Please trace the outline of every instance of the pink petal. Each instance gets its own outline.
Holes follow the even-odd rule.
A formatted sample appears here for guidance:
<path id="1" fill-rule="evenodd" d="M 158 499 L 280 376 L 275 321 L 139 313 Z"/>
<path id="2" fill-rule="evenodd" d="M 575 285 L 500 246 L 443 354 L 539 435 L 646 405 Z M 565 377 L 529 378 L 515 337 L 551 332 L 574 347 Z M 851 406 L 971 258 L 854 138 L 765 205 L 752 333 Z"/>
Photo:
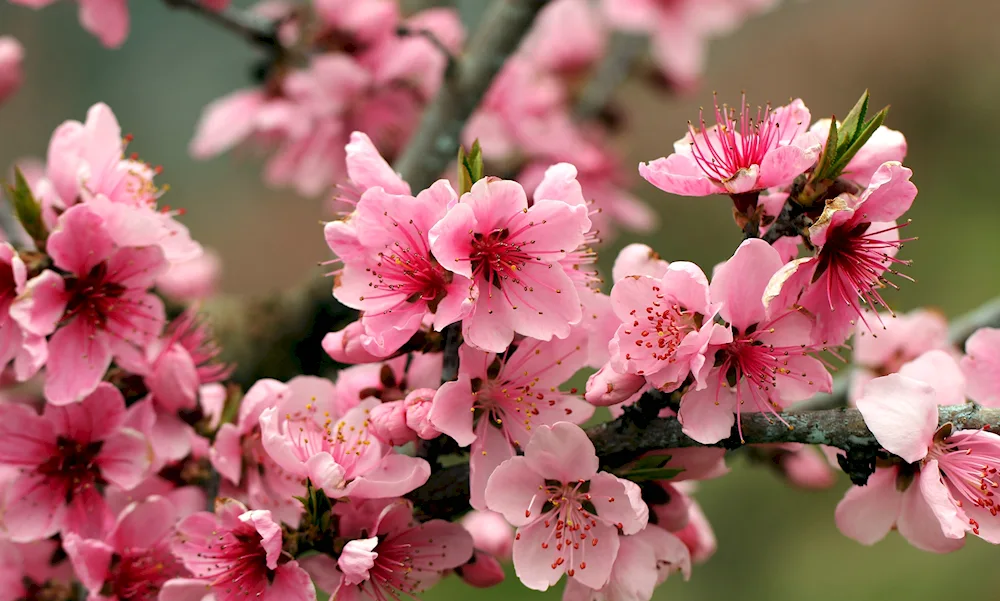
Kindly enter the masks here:
<path id="1" fill-rule="evenodd" d="M 97 36 L 103 45 L 109 48 L 117 48 L 123 44 L 128 33 L 129 27 L 129 15 L 126 0 L 80 0 L 80 20 L 84 29 Z"/>
<path id="2" fill-rule="evenodd" d="M 142 501 L 130 504 L 119 514 L 115 527 L 109 535 L 108 540 L 117 549 L 122 550 L 130 548 L 141 549 L 147 549 L 154 546 L 171 534 L 177 521 L 178 513 L 173 504 L 165 497 L 154 495 Z"/>
<path id="3" fill-rule="evenodd" d="M 55 486 L 45 477 L 25 472 L 8 489 L 8 498 L 4 513 L 4 522 L 7 537 L 16 542 L 27 542 L 44 539 L 58 532 L 62 525 L 66 507 L 66 499 L 67 489 Z"/>
<path id="4" fill-rule="evenodd" d="M 775 148 L 768 152 L 761 162 L 759 179 L 757 185 L 759 189 L 788 185 L 799 175 L 806 171 L 815 163 L 818 153 L 818 148 L 811 148 L 805 149 L 795 145 L 788 145 Z"/>
<path id="5" fill-rule="evenodd" d="M 110 482 L 127 490 L 136 486 L 147 476 L 152 459 L 152 452 L 146 437 L 140 433 L 129 428 L 124 428 L 105 439 L 100 453 L 96 461 L 104 478 Z"/>
<path id="6" fill-rule="evenodd" d="M 374 567 L 378 553 L 373 552 L 380 542 L 376 536 L 371 538 L 352 540 L 346 543 L 337 562 L 338 567 L 344 575 L 344 583 L 351 585 L 359 584 L 370 579 L 369 571 Z"/>
<path id="7" fill-rule="evenodd" d="M 917 193 L 916 187 L 910 180 L 913 171 L 896 162 L 888 162 L 880 166 L 873 175 L 869 186 L 861 195 L 856 211 L 864 214 L 865 221 L 874 222 L 884 222 L 895 221 L 909 209 Z"/>
<path id="8" fill-rule="evenodd" d="M 550 539 L 552 532 L 551 528 L 546 528 L 543 520 L 538 520 L 532 524 L 519 529 L 513 548 L 513 559 L 517 576 L 525 586 L 531 589 L 543 591 L 555 584 L 570 567 L 575 571 L 574 578 L 590 588 L 598 589 L 603 587 L 610 576 L 613 563 L 618 551 L 619 543 L 616 529 L 602 521 L 590 529 L 589 536 L 600 541 L 597 547 L 581 544 L 579 552 L 573 554 L 574 560 L 585 564 L 585 569 L 580 569 L 578 564 L 571 565 L 567 562 L 557 564 L 555 560 L 563 556 L 563 551 L 556 551 L 556 545 L 548 544 L 543 547 L 542 543 Z"/>
<path id="9" fill-rule="evenodd" d="M 883 539 L 899 518 L 903 502 L 903 494 L 896 489 L 896 481 L 898 470 L 894 468 L 879 468 L 870 476 L 865 486 L 854 486 L 849 489 L 836 508 L 835 517 L 838 529 L 846 536 L 866 545 L 871 545 Z"/>
<path id="10" fill-rule="evenodd" d="M 495 427 L 488 418 L 481 417 L 476 429 L 477 437 L 470 450 L 470 505 L 477 510 L 485 510 L 488 506 L 486 491 L 491 476 L 502 463 L 515 456 L 516 450 L 504 432 Z"/>
<path id="11" fill-rule="evenodd" d="M 478 297 L 476 305 L 470 315 L 463 320 L 463 338 L 468 345 L 484 351 L 500 353 L 507 349 L 513 339 L 515 331 L 513 326 L 514 318 L 512 306 L 502 298 L 493 286 L 489 286 L 488 290 Z M 566 329 L 570 326 L 562 324 Z"/>
<path id="12" fill-rule="evenodd" d="M 539 487 L 544 485 L 545 478 L 534 471 L 529 460 L 523 456 L 515 456 L 503 462 L 491 475 L 485 491 L 485 499 L 489 509 L 502 514 L 509 524 L 516 526 L 521 526 L 536 520 L 544 502 L 536 497 Z"/>
<path id="13" fill-rule="evenodd" d="M 320 452 L 309 458 L 305 463 L 305 467 L 308 477 L 315 487 L 322 489 L 329 495 L 337 495 L 336 491 L 343 488 L 345 481 L 345 470 L 326 452 Z"/>
<path id="14" fill-rule="evenodd" d="M 713 302 L 723 303 L 719 313 L 738 331 L 745 332 L 749 326 L 765 321 L 765 309 L 763 303 L 763 294 L 773 275 L 782 267 L 783 263 L 777 252 L 766 242 L 760 239 L 750 239 L 743 242 L 729 260 L 716 269 L 710 287 Z"/>
<path id="15" fill-rule="evenodd" d="M 970 530 L 969 521 L 964 512 L 957 504 L 942 476 L 937 460 L 930 460 L 922 467 L 919 479 L 920 494 L 940 524 L 941 530 L 946 537 L 954 539 L 964 538 L 966 532 Z"/>
<path id="16" fill-rule="evenodd" d="M 540 426 L 526 446 L 524 452 L 534 471 L 546 478 L 558 480 L 564 483 L 590 479 L 597 473 L 598 461 L 594 447 L 588 436 L 579 426 L 566 422 L 560 422 L 550 426 Z"/>
<path id="17" fill-rule="evenodd" d="M 619 526 L 622 533 L 627 535 L 634 534 L 647 526 L 649 512 L 647 506 L 641 497 L 642 493 L 638 485 L 630 481 L 616 477 L 609 473 L 601 472 L 592 478 L 590 492 L 595 507 L 600 519 Z"/>
<path id="18" fill-rule="evenodd" d="M 56 452 L 56 438 L 57 434 L 50 421 L 40 416 L 31 408 L 26 405 L 9 403 L 0 404 L 0 462 L 11 467 L 33 467 L 45 461 Z"/>
<path id="19" fill-rule="evenodd" d="M 88 275 L 93 268 L 110 257 L 114 248 L 113 241 L 104 227 L 104 220 L 85 205 L 75 205 L 60 216 L 56 227 L 48 238 L 46 249 L 56 266 L 80 277 Z"/>
<path id="20" fill-rule="evenodd" d="M 435 394 L 429 418 L 434 427 L 446 435 L 451 437 L 461 446 L 469 446 L 476 438 L 473 429 L 473 416 L 471 410 L 475 400 L 472 391 L 469 376 L 465 374 L 460 374 L 458 380 L 442 384 Z"/>
<path id="21" fill-rule="evenodd" d="M 167 581 L 162 587 L 158 596 L 159 601 L 205 601 L 214 600 L 211 586 L 208 581 L 186 578 L 175 578 Z"/>
<path id="22" fill-rule="evenodd" d="M 352 481 L 344 491 L 345 495 L 359 499 L 396 497 L 404 495 L 423 485 L 430 476 L 430 466 L 424 459 L 393 453 L 385 456 L 377 468 L 364 474 Z"/>
<path id="23" fill-rule="evenodd" d="M 735 390 L 721 383 L 714 373 L 709 376 L 710 381 L 707 387 L 701 390 L 690 390 L 682 397 L 678 419 L 683 426 L 682 431 L 694 440 L 704 444 L 713 444 L 728 437 L 735 423 L 735 412 L 737 399 Z"/>
<path id="24" fill-rule="evenodd" d="M 942 528 L 946 527 L 954 534 L 958 533 L 959 524 L 954 523 L 954 517 L 945 505 L 948 491 L 941 491 L 940 477 L 935 460 L 930 462 L 921 472 L 920 482 L 913 482 L 903 496 L 903 503 L 900 515 L 897 521 L 897 527 L 901 535 L 911 544 L 921 550 L 938 553 L 952 552 L 964 546 L 965 538 L 946 535 Z M 942 523 L 941 518 L 945 518 L 947 525 Z M 933 470 L 928 469 L 933 462 Z M 925 473 L 928 483 L 924 483 Z M 941 512 L 935 511 L 934 505 Z"/>
<path id="25" fill-rule="evenodd" d="M 274 578 L 265 592 L 261 601 L 316 601 L 316 590 L 308 574 L 299 565 L 297 561 L 290 561 L 278 567 L 275 573 Z M 165 601 L 161 596 L 161 601 Z"/>
<path id="26" fill-rule="evenodd" d="M 44 415 L 50 420 L 59 435 L 81 442 L 89 442 L 102 440 L 115 433 L 123 424 L 126 418 L 126 409 L 124 397 L 112 384 L 102 382 L 80 403 L 61 407 L 47 406 Z"/>
<path id="27" fill-rule="evenodd" d="M 280 525 L 274 521 L 270 511 L 264 510 L 251 510 L 239 515 L 239 521 L 251 525 L 260 537 L 260 544 L 265 551 L 266 557 L 265 561 L 268 569 L 273 570 L 277 567 L 277 563 L 282 551 L 282 533 Z"/>
<path id="28" fill-rule="evenodd" d="M 857 182 L 863 186 L 867 186 L 874 174 L 883 163 L 890 162 L 900 162 L 906 157 L 907 145 L 904 135 L 885 126 L 880 126 L 848 164 L 844 172 L 847 177 Z M 827 132 L 830 126 L 827 122 Z"/>
<path id="29" fill-rule="evenodd" d="M 666 192 L 683 196 L 707 196 L 725 192 L 721 187 L 706 177 L 691 155 L 674 153 L 665 158 L 660 158 L 648 163 L 640 163 L 638 169 L 641 176 L 655 186 Z"/>
<path id="30" fill-rule="evenodd" d="M 968 340 L 965 346 L 966 356 L 961 359 L 961 367 L 967 379 L 968 394 L 970 398 L 984 405 L 993 407 L 1000 406 L 1000 329 L 990 328 L 980 328 Z"/>
<path id="31" fill-rule="evenodd" d="M 377 186 L 391 194 L 410 194 L 410 187 L 388 164 L 375 147 L 368 136 L 361 132 L 352 132 L 350 142 L 346 147 L 347 157 L 347 169 L 350 179 L 363 190 Z"/>
<path id="32" fill-rule="evenodd" d="M 257 89 L 246 89 L 234 92 L 227 96 L 215 100 L 204 108 L 196 128 L 195 136 L 190 145 L 189 151 L 194 158 L 204 159 L 228 150 L 254 132 L 256 114 L 265 102 L 264 92 Z"/>
<path id="33" fill-rule="evenodd" d="M 179 344 L 173 344 L 156 359 L 152 372 L 144 381 L 155 397 L 158 404 L 169 411 L 175 411 L 194 408 L 196 404 L 199 380 L 194 362 L 187 350 Z"/>
<path id="34" fill-rule="evenodd" d="M 468 278 L 472 277 L 471 263 L 468 259 L 472 251 L 471 239 L 469 232 L 478 230 L 479 226 L 476 214 L 473 207 L 469 203 L 462 202 L 449 210 L 443 218 L 431 228 L 428 235 L 432 253 L 437 260 L 444 268 Z"/>
<path id="35" fill-rule="evenodd" d="M 577 168 L 568 163 L 559 163 L 547 168 L 542 180 L 535 189 L 533 196 L 536 202 L 542 199 L 561 201 L 571 205 L 587 206 L 580 184 L 577 180 Z"/>
<path id="36" fill-rule="evenodd" d="M 645 244 L 635 243 L 626 246 L 620 251 L 615 260 L 612 271 L 613 281 L 617 282 L 630 275 L 643 275 L 658 279 L 664 275 L 669 263 L 661 258 L 654 250 Z"/>
<path id="37" fill-rule="evenodd" d="M 71 561 L 75 574 L 85 588 L 91 591 L 99 591 L 108 577 L 114 549 L 101 540 L 85 539 L 74 533 L 70 532 L 65 534 L 63 538 L 63 548 Z"/>
<path id="38" fill-rule="evenodd" d="M 225 478 L 235 485 L 239 485 L 241 479 L 242 465 L 242 450 L 239 432 L 233 424 L 228 423 L 221 425 L 209 454 L 211 465 Z"/>
<path id="39" fill-rule="evenodd" d="M 53 332 L 62 317 L 69 299 L 65 291 L 65 283 L 62 277 L 53 271 L 47 269 L 27 282 L 26 288 L 10 307 L 10 316 L 27 332 L 41 336 L 47 336 Z"/>
<path id="40" fill-rule="evenodd" d="M 929 384 L 934 389 L 936 402 L 940 405 L 956 405 L 965 403 L 966 380 L 956 360 L 947 352 L 943 350 L 930 350 L 900 367 L 898 373 L 903 376 Z"/>
<path id="41" fill-rule="evenodd" d="M 881 445 L 888 451 L 911 463 L 925 458 L 938 424 L 937 397 L 933 388 L 925 383 L 897 374 L 892 374 L 872 380 L 865 386 L 862 397 L 857 400 L 856 405 L 861 412 L 866 424 Z"/>

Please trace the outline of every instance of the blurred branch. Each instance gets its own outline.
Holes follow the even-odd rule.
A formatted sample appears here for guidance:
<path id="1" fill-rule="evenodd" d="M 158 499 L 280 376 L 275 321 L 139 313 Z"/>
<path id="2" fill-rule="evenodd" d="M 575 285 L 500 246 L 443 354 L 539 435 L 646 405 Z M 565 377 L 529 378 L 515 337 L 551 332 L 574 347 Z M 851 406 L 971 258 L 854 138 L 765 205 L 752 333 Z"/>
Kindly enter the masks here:
<path id="1" fill-rule="evenodd" d="M 220 11 L 214 11 L 204 6 L 200 0 L 162 0 L 166 5 L 172 8 L 188 10 L 240 36 L 254 44 L 273 49 L 280 49 L 281 45 L 277 37 L 277 23 L 272 22 L 256 17 L 252 13 L 231 7 Z"/>
<path id="2" fill-rule="evenodd" d="M 589 79 L 580 95 L 574 111 L 576 118 L 581 121 L 597 118 L 608 105 L 615 91 L 627 78 L 634 64 L 642 55 L 647 45 L 647 36 L 617 32 L 612 36 L 607 50 L 601 62 Z"/>
<path id="3" fill-rule="evenodd" d="M 857 409 L 832 409 L 806 412 L 787 412 L 779 415 L 788 425 L 773 417 L 762 413 L 743 413 L 741 420 L 743 439 L 749 444 L 798 443 L 813 445 L 828 445 L 846 451 L 840 463 L 856 484 L 863 484 L 874 470 L 876 456 L 885 455 Z M 736 449 L 743 446 L 735 427 L 730 437 L 712 445 L 702 445 L 684 434 L 676 418 L 657 418 L 641 426 L 624 417 L 591 428 L 586 431 L 594 444 L 603 469 L 612 469 L 624 466 L 647 452 L 668 449 L 706 446 Z M 457 465 L 434 473 L 426 484 L 409 495 L 426 518 L 451 517 L 468 510 L 469 476 L 467 465 Z M 951 423 L 955 429 L 1000 429 L 1000 409 L 981 407 L 971 404 L 940 407 L 939 424 Z"/>
<path id="4" fill-rule="evenodd" d="M 464 55 L 457 59 L 437 96 L 425 111 L 419 127 L 396 164 L 396 169 L 415 191 L 424 189 L 441 176 L 457 152 L 462 131 L 468 119 L 480 103 L 496 75 L 530 29 L 538 13 L 549 0 L 496 0 L 492 12 L 478 28 Z"/>
<path id="5" fill-rule="evenodd" d="M 1000 327 L 1000 296 L 985 303 L 979 307 L 952 320 L 949 332 L 950 342 L 957 347 L 963 347 L 967 339 L 977 330 L 984 327 Z M 833 391 L 829 394 L 822 394 L 797 404 L 794 408 L 801 411 L 829 409 L 848 406 L 849 373 L 834 378 Z"/>

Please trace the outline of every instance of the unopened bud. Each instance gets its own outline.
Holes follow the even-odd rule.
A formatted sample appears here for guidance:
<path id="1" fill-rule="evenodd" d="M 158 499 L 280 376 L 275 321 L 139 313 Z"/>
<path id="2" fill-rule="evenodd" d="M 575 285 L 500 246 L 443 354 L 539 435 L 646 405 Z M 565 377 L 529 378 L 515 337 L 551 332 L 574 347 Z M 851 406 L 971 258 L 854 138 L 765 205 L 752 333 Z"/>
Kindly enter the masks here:
<path id="1" fill-rule="evenodd" d="M 631 374 L 621 374 L 614 371 L 609 364 L 605 364 L 597 372 L 590 376 L 586 385 L 585 399 L 590 403 L 596 406 L 609 406 L 635 400 L 648 388 L 644 377 Z"/>

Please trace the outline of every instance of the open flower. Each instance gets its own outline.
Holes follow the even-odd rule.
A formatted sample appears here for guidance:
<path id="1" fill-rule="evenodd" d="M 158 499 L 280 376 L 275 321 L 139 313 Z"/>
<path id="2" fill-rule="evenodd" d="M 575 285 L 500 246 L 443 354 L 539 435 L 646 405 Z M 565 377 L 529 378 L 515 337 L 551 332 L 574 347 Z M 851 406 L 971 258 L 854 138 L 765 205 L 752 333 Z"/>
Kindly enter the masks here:
<path id="1" fill-rule="evenodd" d="M 434 427 L 463 446 L 471 445 L 470 464 L 470 485 L 471 505 L 477 509 L 486 509 L 484 493 L 491 474 L 504 461 L 514 456 L 518 448 L 524 449 L 541 425 L 550 425 L 562 421 L 581 423 L 592 415 L 594 409 L 576 396 L 559 390 L 560 386 L 587 363 L 586 331 L 577 327 L 569 337 L 546 342 L 525 338 L 513 353 L 505 357 L 478 351 L 464 344 L 459 350 L 459 376 L 457 380 L 443 384 L 435 395 L 429 418 Z"/>
<path id="2" fill-rule="evenodd" d="M 429 237 L 433 254 L 444 268 L 473 281 L 467 295 L 475 304 L 470 314 L 463 319 L 463 335 L 468 344 L 488 352 L 504 352 L 516 333 L 542 340 L 565 338 L 582 318 L 580 299 L 572 280 L 559 265 L 560 260 L 582 245 L 590 226 L 586 205 L 570 204 L 577 199 L 555 198 L 537 198 L 530 208 L 520 183 L 485 177 L 473 185 L 471 190 L 431 229 Z"/>
<path id="3" fill-rule="evenodd" d="M 544 590 L 558 582 L 564 573 L 588 588 L 601 589 L 608 583 L 619 548 L 619 533 L 634 534 L 646 527 L 649 512 L 637 485 L 604 472 L 598 472 L 598 460 L 593 444 L 582 429 L 568 422 L 561 422 L 551 426 L 540 426 L 526 447 L 524 455 L 510 458 L 500 465 L 490 478 L 486 491 L 486 501 L 489 508 L 503 514 L 507 521 L 518 528 L 513 549 L 513 560 L 518 577 L 529 589 Z"/>
<path id="4" fill-rule="evenodd" d="M 828 201 L 822 214 L 809 231 L 812 244 L 820 250 L 815 256 L 792 261 L 777 272 L 768 287 L 767 303 L 782 307 L 801 306 L 818 318 L 813 341 L 823 345 L 840 345 L 849 335 L 852 327 L 859 318 L 870 330 L 873 326 L 863 314 L 862 301 L 872 309 L 887 306 L 879 291 L 886 286 L 894 286 L 885 277 L 886 272 L 897 274 L 892 266 L 909 264 L 894 255 L 907 239 L 900 239 L 896 221 L 909 209 L 918 191 L 910 181 L 912 172 L 898 163 L 888 162 L 880 166 L 873 176 L 867 189 L 858 196 L 843 194 Z"/>
<path id="5" fill-rule="evenodd" d="M 877 378 L 868 383 L 857 403 L 867 425 L 883 448 L 899 457 L 903 463 L 877 469 L 867 485 L 850 489 L 838 506 L 836 515 L 838 527 L 848 536 L 865 544 L 877 543 L 894 525 L 913 546 L 935 552 L 948 552 L 961 547 L 967 531 L 993 544 L 1000 543 L 1000 519 L 992 491 L 998 487 L 996 474 L 1000 466 L 1000 436 L 984 430 L 956 430 L 950 422 L 938 427 L 938 406 L 962 401 L 964 381 L 956 363 L 945 351 L 933 350 L 903 367 L 900 373 Z"/>
<path id="6" fill-rule="evenodd" d="M 789 184 L 815 162 L 822 145 L 820 139 L 807 131 L 811 114 L 800 99 L 773 110 L 769 106 L 753 114 L 744 96 L 739 111 L 724 105 L 720 108 L 715 98 L 716 125 L 708 127 L 702 115 L 697 125 L 689 125 L 688 135 L 674 143 L 674 154 L 638 166 L 640 175 L 655 186 L 667 192 L 684 196 L 705 196 L 713 194 L 743 194 Z"/>
<path id="7" fill-rule="evenodd" d="M 18 404 L 0 404 L 0 463 L 20 468 L 22 472 L 12 485 L 4 517 L 7 533 L 15 541 L 41 540 L 58 532 L 74 532 L 86 538 L 101 538 L 114 519 L 101 493 L 101 486 L 114 484 L 124 489 L 133 488 L 141 482 L 150 464 L 150 453 L 147 440 L 139 432 L 123 426 L 126 418 L 125 399 L 111 384 L 103 383 L 79 403 L 63 406 L 47 405 L 43 414 L 38 416 L 29 406 Z"/>
<path id="8" fill-rule="evenodd" d="M 473 539 L 461 525 L 441 520 L 435 520 L 419 523 L 413 519 L 413 508 L 409 501 L 398 499 L 386 499 L 361 503 L 359 507 L 346 510 L 354 515 L 342 517 L 340 535 L 350 538 L 339 558 L 338 565 L 342 578 L 339 588 L 332 591 L 332 597 L 342 601 L 370 600 L 379 601 L 401 595 L 409 596 L 427 589 L 438 581 L 446 570 L 454 569 L 468 562 L 473 553 Z"/>

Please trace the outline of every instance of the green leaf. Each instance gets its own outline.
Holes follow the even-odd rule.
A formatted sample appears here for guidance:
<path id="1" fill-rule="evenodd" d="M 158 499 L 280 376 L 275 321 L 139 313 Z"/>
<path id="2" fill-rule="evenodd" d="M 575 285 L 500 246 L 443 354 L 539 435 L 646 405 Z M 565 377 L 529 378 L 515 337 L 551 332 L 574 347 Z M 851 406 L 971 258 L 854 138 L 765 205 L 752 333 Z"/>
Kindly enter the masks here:
<path id="1" fill-rule="evenodd" d="M 668 455 L 647 455 L 630 464 L 626 469 L 626 471 L 640 469 L 663 468 L 673 456 Z"/>
<path id="2" fill-rule="evenodd" d="M 460 195 L 465 193 L 471 190 L 472 184 L 483 178 L 484 168 L 481 147 L 477 138 L 468 152 L 462 147 L 459 148 L 458 159 Z"/>
<path id="3" fill-rule="evenodd" d="M 839 176 L 850 161 L 884 122 L 890 107 L 885 107 L 869 121 L 863 125 L 863 129 L 859 133 L 851 144 L 840 152 L 835 163 L 832 167 L 834 176 Z"/>
<path id="4" fill-rule="evenodd" d="M 650 469 L 631 470 L 622 477 L 624 477 L 634 482 L 652 481 L 659 480 L 669 480 L 675 477 L 685 470 L 678 468 L 648 468 Z"/>
<path id="5" fill-rule="evenodd" d="M 25 230 L 34 241 L 39 250 L 44 250 L 44 243 L 48 236 L 48 232 L 42 220 L 40 205 L 33 195 L 20 168 L 15 166 L 15 182 L 13 186 L 7 185 L 7 191 L 17 217 Z"/>
<path id="6" fill-rule="evenodd" d="M 841 123 L 837 146 L 838 150 L 846 145 L 850 145 L 857 137 L 862 130 L 867 112 L 869 101 L 869 92 L 867 89 L 847 116 Z"/>
<path id="7" fill-rule="evenodd" d="M 472 182 L 471 177 L 468 171 L 466 160 L 466 155 L 464 147 L 460 146 L 459 148 L 457 160 L 458 166 L 458 194 L 461 195 L 467 192 L 471 189 Z"/>
<path id="8" fill-rule="evenodd" d="M 838 131 L 837 122 L 835 117 L 831 117 L 830 127 L 827 139 L 812 175 L 811 180 L 815 181 L 826 177 L 830 167 L 834 162 L 837 152 Z"/>

